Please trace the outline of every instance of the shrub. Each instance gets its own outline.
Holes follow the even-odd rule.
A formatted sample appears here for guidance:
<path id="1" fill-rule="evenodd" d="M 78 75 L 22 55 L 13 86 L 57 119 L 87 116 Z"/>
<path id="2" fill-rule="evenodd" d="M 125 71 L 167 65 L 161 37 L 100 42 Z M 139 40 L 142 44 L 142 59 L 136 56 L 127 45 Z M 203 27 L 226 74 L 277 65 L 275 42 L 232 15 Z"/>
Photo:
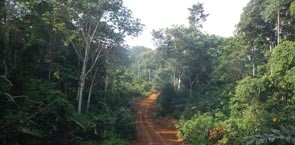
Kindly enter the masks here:
<path id="1" fill-rule="evenodd" d="M 252 136 L 252 138 L 245 144 L 250 145 L 254 145 L 252 144 L 259 145 L 271 144 L 274 145 L 283 145 L 281 144 L 288 145 L 295 145 L 295 127 L 290 125 L 286 127 L 282 126 L 280 126 L 279 129 L 270 129 L 270 133 L 260 134 Z"/>
<path id="2" fill-rule="evenodd" d="M 178 133 L 178 137 L 185 139 L 193 143 L 194 144 L 206 145 L 211 144 L 208 138 L 209 138 L 208 134 L 209 130 L 213 127 L 213 120 L 214 122 L 212 115 L 206 113 L 204 114 L 197 113 L 199 114 L 195 114 L 191 119 L 187 120 L 181 119 L 178 125 L 176 126 L 179 132 Z"/>
<path id="3" fill-rule="evenodd" d="M 103 142 L 102 145 L 127 145 L 128 143 L 128 141 L 116 138 L 113 138 L 109 140 Z"/>

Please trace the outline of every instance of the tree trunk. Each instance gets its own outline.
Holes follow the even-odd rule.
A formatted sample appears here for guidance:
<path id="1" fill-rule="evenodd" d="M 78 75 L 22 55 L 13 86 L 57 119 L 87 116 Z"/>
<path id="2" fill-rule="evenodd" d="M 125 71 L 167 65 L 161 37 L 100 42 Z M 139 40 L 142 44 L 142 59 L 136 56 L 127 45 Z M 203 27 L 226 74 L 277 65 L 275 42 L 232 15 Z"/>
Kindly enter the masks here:
<path id="1" fill-rule="evenodd" d="M 252 68 L 252 76 L 254 77 L 256 74 L 256 67 L 255 63 L 253 63 Z"/>
<path id="2" fill-rule="evenodd" d="M 49 35 L 50 39 L 49 37 L 50 40 L 49 45 L 49 49 L 47 53 L 48 53 L 48 60 L 49 58 L 48 65 L 48 81 L 52 80 L 51 79 L 51 73 L 52 63 L 53 59 L 52 61 L 53 56 L 52 58 L 53 48 L 53 44 L 54 46 L 53 41 L 54 38 L 52 37 L 54 37 L 53 34 L 54 33 L 52 29 L 53 29 L 53 27 L 50 31 L 50 37 Z"/>
<path id="3" fill-rule="evenodd" d="M 280 11 L 278 8 L 277 17 L 277 45 L 279 45 L 280 41 Z"/>
<path id="4" fill-rule="evenodd" d="M 11 0 L 5 0 L 4 4 L 5 6 L 6 13 L 5 16 L 6 14 L 5 21 L 5 25 L 8 26 L 10 25 L 11 9 Z M 7 45 L 9 45 L 9 32 L 10 34 L 9 29 L 9 27 L 6 27 L 5 32 L 4 36 L 5 34 L 5 38 L 7 42 L 6 46 Z"/>
<path id="5" fill-rule="evenodd" d="M 192 90 L 193 84 L 190 80 L 190 84 L 189 93 L 190 98 L 192 98 Z"/>
<path id="6" fill-rule="evenodd" d="M 105 83 L 105 88 L 104 86 L 105 95 L 107 93 L 108 85 L 108 78 L 109 80 L 108 76 L 108 72 L 106 72 Z"/>
<path id="7" fill-rule="evenodd" d="M 83 64 L 81 73 L 80 78 L 78 92 L 78 97 L 77 95 L 78 101 L 78 113 L 81 113 L 82 108 L 83 92 L 85 85 L 86 72 L 88 59 L 89 59 L 89 54 L 90 44 L 87 43 L 86 45 L 84 58 L 83 60 Z"/>
<path id="8" fill-rule="evenodd" d="M 137 72 L 137 77 L 140 78 L 140 70 L 139 61 L 137 67 L 138 67 Z"/>
<path id="9" fill-rule="evenodd" d="M 151 71 L 152 70 L 148 69 L 148 82 L 151 83 Z"/>
<path id="10" fill-rule="evenodd" d="M 93 88 L 94 84 L 92 81 L 89 89 L 88 96 L 87 104 L 86 113 L 88 113 L 91 99 L 92 93 Z"/>
<path id="11" fill-rule="evenodd" d="M 6 79 L 8 75 L 8 67 L 4 59 L 3 61 L 4 69 L 4 73 L 3 75 Z"/>
<path id="12" fill-rule="evenodd" d="M 98 70 L 98 68 L 96 68 L 94 74 L 93 74 L 90 86 L 88 94 L 87 106 L 86 113 L 88 113 L 91 99 L 93 87 L 95 84 L 96 75 Z"/>
<path id="13" fill-rule="evenodd" d="M 7 57 L 6 60 L 7 65 L 8 65 L 12 62 L 10 60 L 11 55 L 10 44 L 10 29 L 9 25 L 10 26 L 11 10 L 11 0 L 5 0 L 4 2 L 5 8 L 4 6 L 5 10 L 5 25 L 4 25 L 6 28 L 4 33 L 5 41 L 4 45 L 5 49 L 3 50 L 5 50 L 4 55 L 7 55 L 3 57 Z"/>
<path id="14" fill-rule="evenodd" d="M 172 81 L 174 89 L 177 90 L 177 88 L 176 75 L 175 70 L 173 70 Z"/>
<path id="15" fill-rule="evenodd" d="M 269 47 L 269 51 L 272 52 L 274 47 L 275 47 L 274 44 L 275 43 L 271 41 Z"/>
<path id="16" fill-rule="evenodd" d="M 177 91 L 180 91 L 181 83 L 181 79 L 183 74 L 183 70 L 178 76 L 177 80 L 176 81 Z"/>
<path id="17" fill-rule="evenodd" d="M 181 81 L 181 76 L 179 76 L 177 83 L 177 91 L 181 90 L 180 89 Z"/>

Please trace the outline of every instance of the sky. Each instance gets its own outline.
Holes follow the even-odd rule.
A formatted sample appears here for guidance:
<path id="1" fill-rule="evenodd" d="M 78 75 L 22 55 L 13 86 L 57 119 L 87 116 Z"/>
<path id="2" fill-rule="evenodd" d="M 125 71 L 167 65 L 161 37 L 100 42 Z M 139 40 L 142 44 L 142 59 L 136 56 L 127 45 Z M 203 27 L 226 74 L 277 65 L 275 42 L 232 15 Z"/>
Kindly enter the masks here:
<path id="1" fill-rule="evenodd" d="M 139 18 L 145 26 L 143 30 L 139 36 L 134 38 L 130 37 L 127 37 L 126 42 L 129 46 L 144 46 L 150 48 L 155 49 L 154 41 L 153 43 L 152 38 L 151 30 L 158 30 L 162 28 L 170 27 L 173 25 L 188 25 L 188 21 L 189 13 L 188 8 L 191 8 L 193 4 L 197 4 L 198 2 L 203 3 L 205 13 L 209 13 L 207 20 L 203 25 L 203 31 L 209 34 L 213 34 L 226 37 L 233 36 L 236 24 L 238 23 L 243 9 L 247 4 L 250 0 L 124 0 L 124 5 L 132 11 L 135 18 Z"/>

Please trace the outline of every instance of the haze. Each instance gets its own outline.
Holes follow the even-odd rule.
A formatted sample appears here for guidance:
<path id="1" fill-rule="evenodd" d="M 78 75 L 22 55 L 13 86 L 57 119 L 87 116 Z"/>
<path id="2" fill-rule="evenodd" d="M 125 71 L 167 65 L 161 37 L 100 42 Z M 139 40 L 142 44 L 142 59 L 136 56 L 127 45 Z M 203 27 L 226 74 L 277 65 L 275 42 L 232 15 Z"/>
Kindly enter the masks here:
<path id="1" fill-rule="evenodd" d="M 134 17 L 139 18 L 145 26 L 143 31 L 138 37 L 134 38 L 128 37 L 126 40 L 127 44 L 131 46 L 143 46 L 154 49 L 155 47 L 153 44 L 152 37 L 151 33 L 153 29 L 157 30 L 157 29 L 169 27 L 176 24 L 179 25 L 187 25 L 188 21 L 189 11 L 186 9 L 193 6 L 192 5 L 199 2 L 204 4 L 205 13 L 209 13 L 209 16 L 207 20 L 203 25 L 203 30 L 209 34 L 213 34 L 222 36 L 226 37 L 233 36 L 235 30 L 235 26 L 239 21 L 240 15 L 243 9 L 250 0 L 124 0 L 125 5 L 131 10 L 133 11 Z"/>

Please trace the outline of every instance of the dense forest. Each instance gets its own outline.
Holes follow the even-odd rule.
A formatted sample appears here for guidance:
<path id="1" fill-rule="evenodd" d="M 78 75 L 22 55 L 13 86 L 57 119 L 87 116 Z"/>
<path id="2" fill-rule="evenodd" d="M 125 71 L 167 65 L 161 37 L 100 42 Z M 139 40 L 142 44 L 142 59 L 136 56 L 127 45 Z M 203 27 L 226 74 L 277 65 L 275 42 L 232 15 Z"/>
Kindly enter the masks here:
<path id="1" fill-rule="evenodd" d="M 68 145 L 127 144 L 129 140 L 136 138 L 136 128 L 132 112 L 131 96 L 140 96 L 148 89 L 146 84 L 127 73 L 126 69 L 130 62 L 127 49 L 124 44 L 124 38 L 129 35 L 136 36 L 143 26 L 138 19 L 133 17 L 131 11 L 124 6 L 122 0 L 31 0 L 27 1 L 19 0 L 5 0 L 0 2 L 0 31 L 1 35 L 0 42 L 1 55 L 0 72 L 0 107 L 1 111 L 0 122 L 0 145 Z"/>
<path id="2" fill-rule="evenodd" d="M 194 145 L 295 145 L 295 0 L 251 0 L 244 9 L 233 37 L 227 38 L 208 34 L 202 31 L 203 23 L 210 16 L 199 2 L 188 9 L 188 25 L 177 25 L 153 31 L 153 38 L 157 48 L 154 50 L 141 46 L 130 48 L 125 44 L 125 37 L 130 36 L 136 37 L 142 30 L 144 26 L 139 19 L 134 18 L 131 11 L 123 5 L 123 0 L 5 0 L 0 2 L 0 89 L 0 145 L 126 145 L 138 135 L 133 114 L 134 106 L 133 98 L 144 96 L 151 91 L 161 92 L 157 102 L 157 117 L 170 115 L 179 120 L 176 126 L 179 137 Z"/>

